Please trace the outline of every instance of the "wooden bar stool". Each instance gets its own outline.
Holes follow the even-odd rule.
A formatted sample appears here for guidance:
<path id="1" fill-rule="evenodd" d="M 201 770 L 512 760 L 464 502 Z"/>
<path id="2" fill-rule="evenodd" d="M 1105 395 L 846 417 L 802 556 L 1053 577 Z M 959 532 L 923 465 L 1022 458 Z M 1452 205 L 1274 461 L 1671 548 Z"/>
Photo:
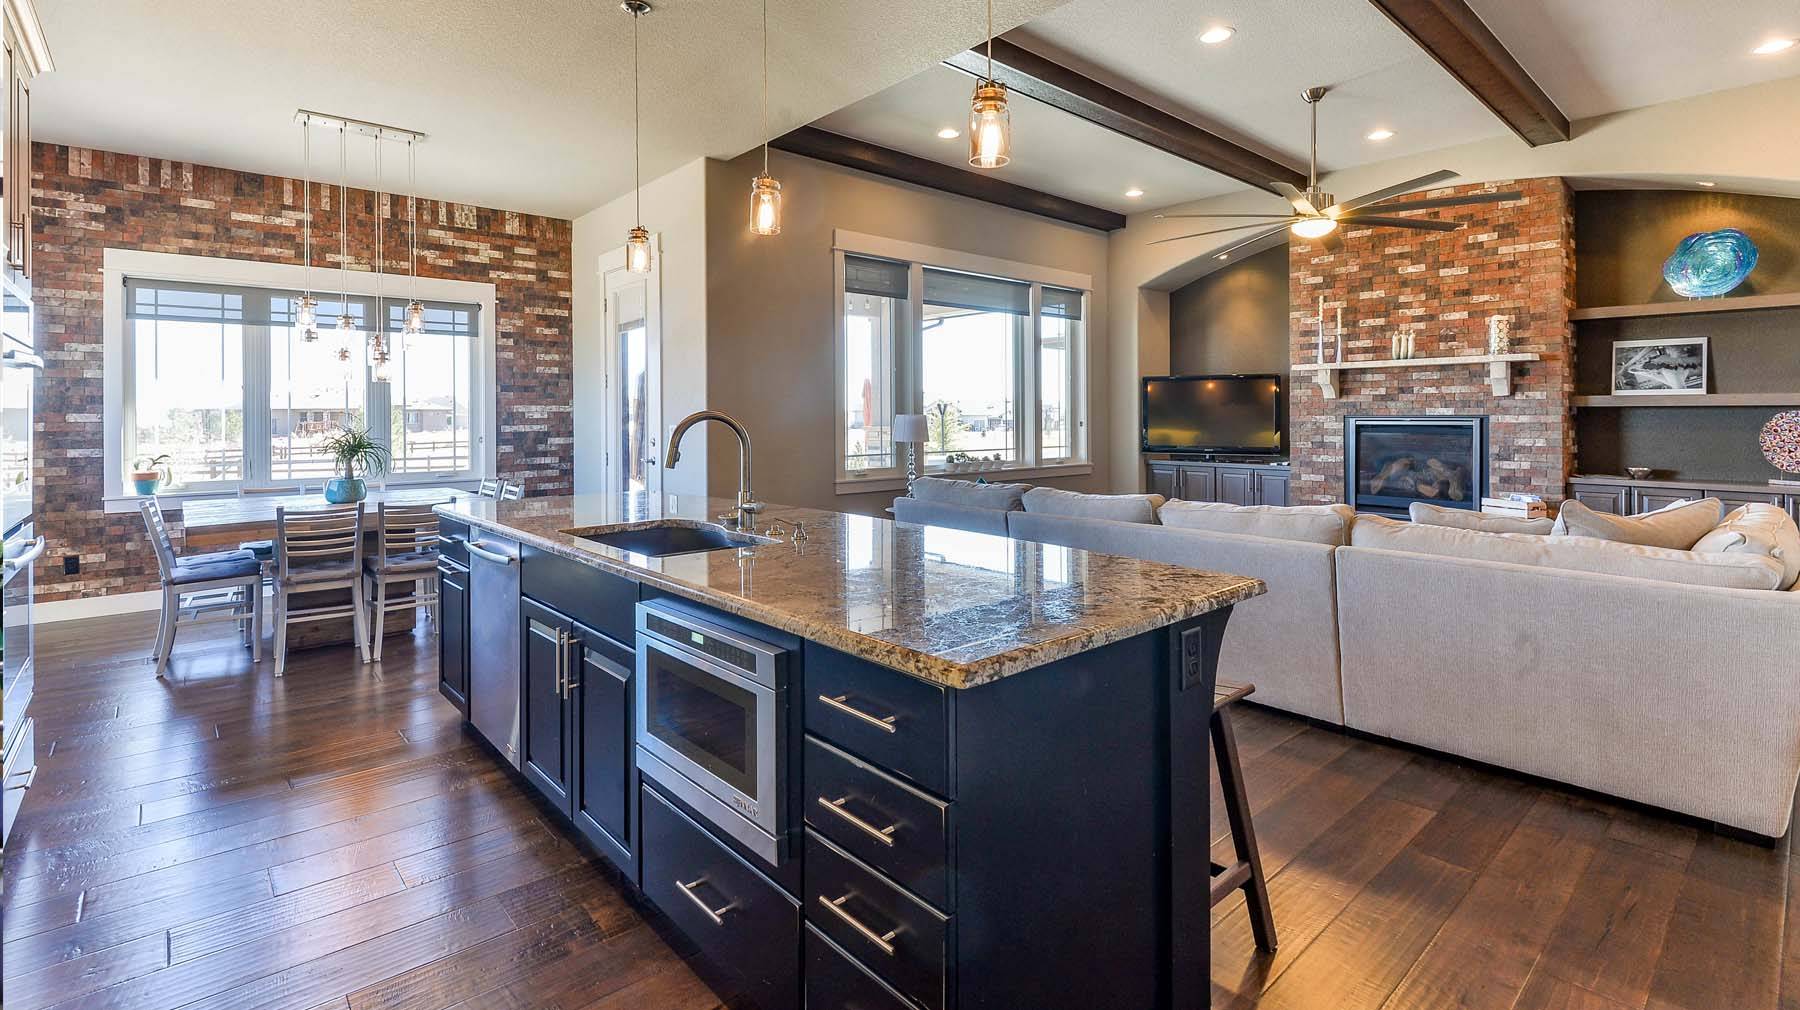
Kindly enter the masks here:
<path id="1" fill-rule="evenodd" d="M 1221 682 L 1216 685 L 1214 706 L 1210 727 L 1218 772 L 1235 853 L 1235 862 L 1228 866 L 1212 862 L 1211 905 L 1215 906 L 1236 890 L 1244 890 L 1254 939 L 1258 950 L 1273 954 L 1278 947 L 1271 905 L 1254 834 L 1250 809 L 1230 719 L 1231 706 L 1254 691 L 1254 685 L 1234 685 Z"/>

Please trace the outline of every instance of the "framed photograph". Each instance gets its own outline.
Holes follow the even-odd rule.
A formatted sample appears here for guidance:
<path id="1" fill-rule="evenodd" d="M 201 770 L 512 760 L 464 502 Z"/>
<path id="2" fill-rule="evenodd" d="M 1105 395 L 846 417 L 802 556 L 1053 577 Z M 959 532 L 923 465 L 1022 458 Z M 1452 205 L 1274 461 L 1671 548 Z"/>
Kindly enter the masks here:
<path id="1" fill-rule="evenodd" d="M 1708 388 L 1708 337 L 1691 337 L 1620 341 L 1614 341 L 1612 347 L 1612 391 L 1614 395 L 1704 395 Z"/>

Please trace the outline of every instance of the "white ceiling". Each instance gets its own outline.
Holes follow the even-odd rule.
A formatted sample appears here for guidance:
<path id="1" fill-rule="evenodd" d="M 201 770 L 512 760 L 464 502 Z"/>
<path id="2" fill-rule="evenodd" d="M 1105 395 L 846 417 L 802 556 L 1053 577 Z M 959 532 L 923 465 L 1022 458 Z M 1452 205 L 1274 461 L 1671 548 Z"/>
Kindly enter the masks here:
<path id="1" fill-rule="evenodd" d="M 1751 49 L 1770 38 L 1800 38 L 1800 3 L 1795 0 L 1470 0 L 1470 5 L 1570 119 L 1584 118 L 1800 74 L 1800 46 L 1774 56 L 1753 56 Z"/>
<path id="2" fill-rule="evenodd" d="M 34 86 L 34 136 L 42 140 L 274 174 L 299 175 L 300 134 L 292 115 L 300 107 L 428 132 L 430 140 L 419 149 L 419 188 L 430 197 L 572 218 L 631 188 L 630 21 L 613 0 L 236 0 L 230 3 L 122 3 L 117 0 L 36 0 L 56 68 Z M 922 0 L 777 0 L 770 4 L 771 134 L 778 134 L 903 80 L 984 36 L 982 5 Z M 732 157 L 759 143 L 759 5 L 745 0 L 652 0 L 657 10 L 642 22 L 644 179 L 703 156 Z M 995 0 L 996 29 L 1008 28 L 1054 7 L 1056 0 Z M 369 179 L 372 154 L 364 141 L 352 183 Z M 405 180 L 396 158 L 388 163 L 389 189 Z M 315 143 L 315 160 L 335 166 L 335 150 L 321 153 Z"/>

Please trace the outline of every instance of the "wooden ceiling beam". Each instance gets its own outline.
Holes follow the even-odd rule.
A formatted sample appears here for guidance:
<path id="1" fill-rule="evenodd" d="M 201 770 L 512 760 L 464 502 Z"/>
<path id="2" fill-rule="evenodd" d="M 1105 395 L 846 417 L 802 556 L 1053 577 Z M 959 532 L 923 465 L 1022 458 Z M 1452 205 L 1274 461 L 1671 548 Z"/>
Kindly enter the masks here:
<path id="1" fill-rule="evenodd" d="M 1571 136 L 1569 120 L 1464 0 L 1369 0 L 1376 7 L 1531 147 L 1568 141 Z"/>
<path id="2" fill-rule="evenodd" d="M 1010 91 L 1088 121 L 1215 172 L 1272 192 L 1271 182 L 1306 187 L 1306 174 L 1095 80 L 1003 37 L 993 40 L 993 76 Z M 944 61 L 948 66 L 982 79 L 989 73 L 986 48 L 964 52 Z"/>
<path id="3" fill-rule="evenodd" d="M 1010 183 L 986 173 L 954 167 L 805 125 L 770 142 L 773 148 L 900 181 L 1107 232 L 1125 227 L 1127 218 L 1121 214 Z"/>

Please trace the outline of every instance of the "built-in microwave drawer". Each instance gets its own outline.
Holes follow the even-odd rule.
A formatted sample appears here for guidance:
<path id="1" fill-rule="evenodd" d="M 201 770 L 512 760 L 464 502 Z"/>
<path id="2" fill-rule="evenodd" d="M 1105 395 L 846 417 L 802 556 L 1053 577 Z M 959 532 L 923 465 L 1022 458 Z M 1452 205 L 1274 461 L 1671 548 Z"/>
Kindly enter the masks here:
<path id="1" fill-rule="evenodd" d="M 804 726 L 807 731 L 839 747 L 941 795 L 952 796 L 949 780 L 949 696 L 946 689 L 809 642 L 805 654 Z"/>
<path id="2" fill-rule="evenodd" d="M 911 1005 L 811 925 L 805 929 L 806 970 L 805 974 L 806 1010 L 915 1010 Z"/>
<path id="3" fill-rule="evenodd" d="M 647 786 L 642 791 L 642 838 L 641 859 L 643 891 L 717 967 L 732 974 L 758 1006 L 773 1009 L 799 1007 L 800 914 L 794 900 Z"/>
<path id="4" fill-rule="evenodd" d="M 948 996 L 947 968 L 952 920 L 884 878 L 812 830 L 808 830 L 805 850 L 806 920 L 897 991 L 929 1010 L 945 1010 Z"/>
<path id="5" fill-rule="evenodd" d="M 950 909 L 948 858 L 950 805 L 815 737 L 806 738 L 804 755 L 805 821 L 834 843 L 940 908 Z"/>
<path id="6" fill-rule="evenodd" d="M 35 720 L 28 716 L 15 738 L 12 748 L 5 754 L 0 782 L 4 786 L 0 791 L 0 845 L 9 836 L 19 809 L 31 785 L 36 772 L 35 753 Z"/>

